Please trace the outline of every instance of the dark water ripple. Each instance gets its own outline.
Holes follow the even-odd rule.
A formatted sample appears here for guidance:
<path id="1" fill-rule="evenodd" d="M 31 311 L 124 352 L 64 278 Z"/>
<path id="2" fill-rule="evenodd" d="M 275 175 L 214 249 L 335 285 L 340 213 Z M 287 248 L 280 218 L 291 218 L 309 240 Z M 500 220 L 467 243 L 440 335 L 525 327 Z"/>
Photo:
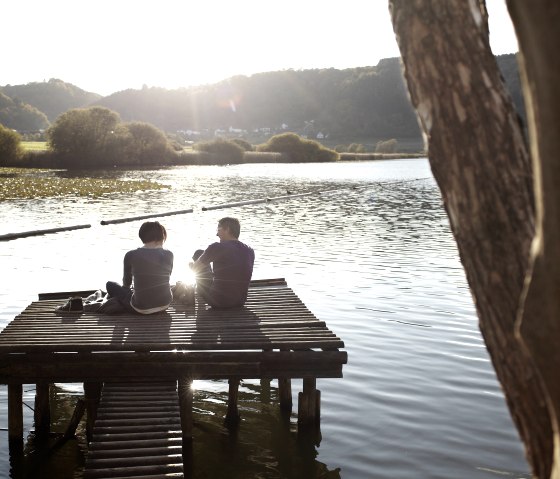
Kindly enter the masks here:
<path id="1" fill-rule="evenodd" d="M 191 251 L 214 241 L 215 224 L 222 215 L 237 215 L 242 221 L 242 238 L 256 249 L 255 278 L 284 277 L 309 308 L 344 340 L 349 356 L 343 379 L 318 380 L 322 395 L 321 439 L 298 439 L 295 415 L 284 421 L 275 403 L 277 388 L 246 380 L 241 389 L 242 427 L 234 438 L 222 426 L 228 384 L 218 381 L 199 382 L 196 397 L 195 478 L 397 478 L 530 478 L 522 449 L 480 335 L 470 294 L 435 184 L 425 159 L 327 165 L 243 165 L 227 167 L 186 167 L 128 172 L 108 171 L 95 173 L 100 177 L 153 179 L 171 186 L 170 190 L 94 199 L 44 200 L 2 203 L 1 233 L 90 222 L 91 229 L 0 243 L 3 276 L 0 291 L 0 325 L 6 324 L 42 291 L 101 287 L 107 279 L 119 280 L 123 253 L 136 246 L 138 222 L 101 226 L 98 221 L 194 207 L 194 214 L 162 218 L 170 236 L 167 245 L 175 254 L 174 280 L 184 279 Z M 201 211 L 203 206 L 285 195 L 288 191 L 295 193 L 314 191 L 314 195 L 223 210 Z M 79 447 L 60 460 L 63 470 L 45 469 L 44 478 L 72 477 L 83 456 Z M 7 476 L 6 432 L 0 432 L 0 476 Z M 0 389 L 0 428 L 6 425 L 6 395 L 5 388 Z M 63 396 L 70 401 L 80 390 L 80 385 L 66 385 Z M 31 414 L 26 412 L 26 433 L 31 429 Z M 301 388 L 301 382 L 293 381 L 294 397 Z M 32 385 L 27 398 L 32 403 Z"/>

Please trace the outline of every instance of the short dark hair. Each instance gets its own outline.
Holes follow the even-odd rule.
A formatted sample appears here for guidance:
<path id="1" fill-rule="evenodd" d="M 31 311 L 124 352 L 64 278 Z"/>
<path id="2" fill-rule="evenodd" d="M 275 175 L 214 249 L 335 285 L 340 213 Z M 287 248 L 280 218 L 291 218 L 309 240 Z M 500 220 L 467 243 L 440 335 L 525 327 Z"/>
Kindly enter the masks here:
<path id="1" fill-rule="evenodd" d="M 142 224 L 139 230 L 139 236 L 143 243 L 147 243 L 157 241 L 165 241 L 167 237 L 167 233 L 165 227 L 157 221 L 153 222 L 146 222 Z"/>
<path id="2" fill-rule="evenodd" d="M 224 217 L 218 221 L 219 226 L 227 228 L 232 236 L 239 239 L 240 231 L 240 223 L 237 218 L 229 217 Z"/>

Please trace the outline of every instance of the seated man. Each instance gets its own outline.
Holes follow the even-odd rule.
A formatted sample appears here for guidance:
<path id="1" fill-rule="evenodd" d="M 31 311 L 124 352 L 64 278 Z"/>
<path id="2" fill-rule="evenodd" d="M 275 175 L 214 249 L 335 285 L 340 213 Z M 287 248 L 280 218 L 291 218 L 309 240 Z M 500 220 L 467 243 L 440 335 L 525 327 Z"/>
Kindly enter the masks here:
<path id="1" fill-rule="evenodd" d="M 255 255 L 253 249 L 238 240 L 240 232 L 240 222 L 235 218 L 226 217 L 219 220 L 217 232 L 220 241 L 209 245 L 205 251 L 197 250 L 193 256 L 194 263 L 190 263 L 191 269 L 195 272 L 198 292 L 211 307 L 218 308 L 227 308 L 242 307 L 246 300 L 249 284 L 252 274 Z"/>

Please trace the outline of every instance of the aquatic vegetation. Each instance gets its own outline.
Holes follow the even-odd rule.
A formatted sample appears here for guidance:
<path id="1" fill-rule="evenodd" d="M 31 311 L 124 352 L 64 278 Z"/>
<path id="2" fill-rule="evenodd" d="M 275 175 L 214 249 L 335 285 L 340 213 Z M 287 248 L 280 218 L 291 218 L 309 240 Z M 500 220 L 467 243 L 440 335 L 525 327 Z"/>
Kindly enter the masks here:
<path id="1" fill-rule="evenodd" d="M 108 194 L 121 193 L 125 194 L 148 190 L 164 189 L 170 187 L 152 181 L 134 180 L 124 180 L 105 178 L 95 178 L 83 177 L 65 178 L 57 176 L 55 170 L 11 168 L 0 168 L 0 201 L 11 199 L 27 199 L 70 196 L 89 197 L 98 197 Z"/>

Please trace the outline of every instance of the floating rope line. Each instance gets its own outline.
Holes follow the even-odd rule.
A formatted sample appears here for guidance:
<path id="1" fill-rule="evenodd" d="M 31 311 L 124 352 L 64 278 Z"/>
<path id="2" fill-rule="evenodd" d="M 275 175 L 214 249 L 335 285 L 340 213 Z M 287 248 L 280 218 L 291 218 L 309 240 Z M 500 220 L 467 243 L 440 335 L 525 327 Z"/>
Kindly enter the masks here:
<path id="1" fill-rule="evenodd" d="M 201 208 L 203 212 L 204 211 L 214 210 L 224 208 L 240 206 L 249 205 L 253 204 L 266 203 L 267 202 L 267 198 L 263 198 L 261 199 L 249 200 L 245 201 L 235 202 L 210 206 L 204 206 Z"/>
<path id="2" fill-rule="evenodd" d="M 320 191 L 309 192 L 272 197 L 262 198 L 202 207 L 201 211 L 207 211 L 226 208 L 256 204 L 266 203 L 275 201 L 286 200 L 306 196 L 338 192 L 349 189 L 354 189 L 369 188 L 373 186 L 377 186 L 386 187 L 391 185 L 404 184 L 431 179 L 431 177 L 425 177 L 406 180 L 400 180 L 389 182 L 380 182 L 372 184 L 362 185 L 357 185 Z M 8 241 L 21 238 L 87 228 L 91 228 L 91 224 L 65 227 L 6 234 L 0 236 L 0 241 Z M 99 223 L 102 225 L 116 224 L 145 219 L 175 215 L 193 213 L 194 209 L 189 209 L 158 213 L 110 220 L 103 220 Z"/>
<path id="3" fill-rule="evenodd" d="M 89 228 L 91 227 L 90 223 L 85 225 L 79 225 L 47 229 L 29 231 L 25 232 L 4 234 L 5 235 L 0 235 L 0 241 L 6 241 L 33 236 L 43 235 L 48 234 L 81 229 Z"/>
<path id="4" fill-rule="evenodd" d="M 275 197 L 261 198 L 259 199 L 242 201 L 202 207 L 202 211 L 206 211 L 219 209 L 240 206 L 270 202 L 278 200 L 282 200 L 291 199 L 297 197 L 307 196 L 315 194 L 321 194 L 321 192 L 306 192 L 308 193 L 295 194 L 291 194 Z"/>
<path id="5" fill-rule="evenodd" d="M 167 216 L 185 214 L 189 213 L 193 213 L 193 209 L 180 210 L 169 212 L 157 213 L 132 217 L 123 218 L 111 220 L 102 220 L 99 224 L 104 225 L 115 224 L 151 218 Z"/>

